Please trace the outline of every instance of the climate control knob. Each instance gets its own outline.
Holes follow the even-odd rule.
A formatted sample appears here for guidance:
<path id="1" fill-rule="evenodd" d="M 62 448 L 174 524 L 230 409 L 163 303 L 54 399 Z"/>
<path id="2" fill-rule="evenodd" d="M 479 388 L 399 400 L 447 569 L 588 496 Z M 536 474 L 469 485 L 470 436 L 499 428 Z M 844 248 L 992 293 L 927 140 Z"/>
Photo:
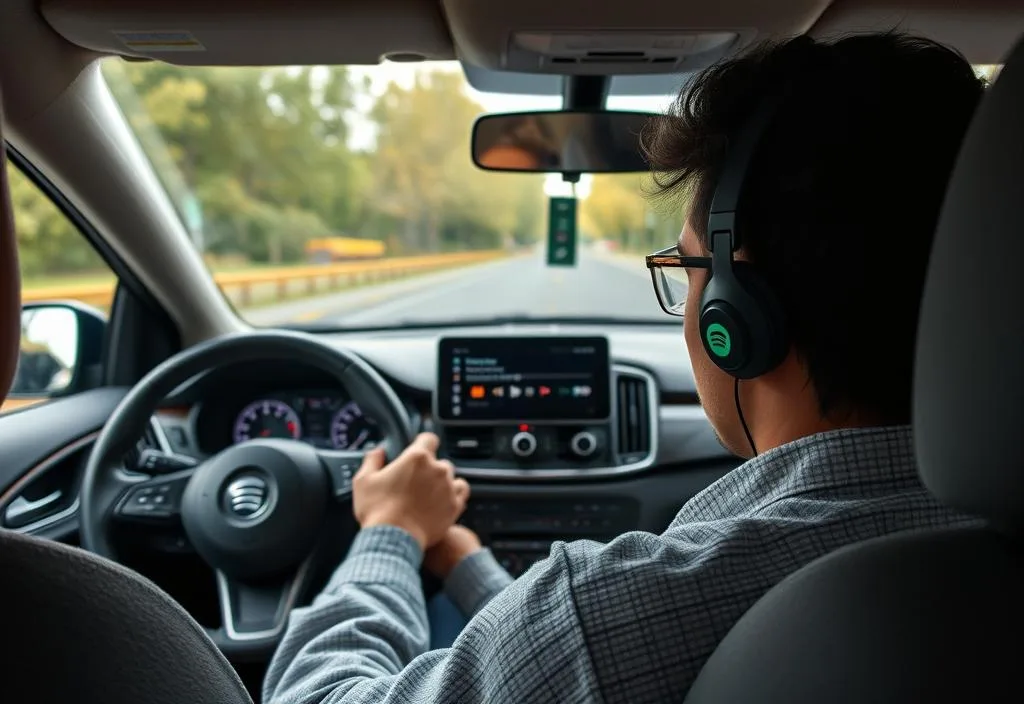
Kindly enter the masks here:
<path id="1" fill-rule="evenodd" d="M 511 442 L 511 449 L 514 454 L 522 458 L 530 457 L 537 450 L 537 439 L 532 433 L 526 432 L 519 432 L 512 437 Z"/>
<path id="2" fill-rule="evenodd" d="M 577 456 L 583 458 L 591 456 L 598 448 L 598 442 L 596 436 L 592 433 L 588 431 L 581 431 L 573 436 L 570 441 L 570 450 Z"/>

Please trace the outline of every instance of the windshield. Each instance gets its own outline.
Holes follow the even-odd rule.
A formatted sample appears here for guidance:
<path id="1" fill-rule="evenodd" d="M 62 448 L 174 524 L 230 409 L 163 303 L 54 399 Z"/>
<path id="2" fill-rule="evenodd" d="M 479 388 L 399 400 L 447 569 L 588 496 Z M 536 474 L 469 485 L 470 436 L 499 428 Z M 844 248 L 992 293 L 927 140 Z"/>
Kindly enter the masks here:
<path id="1" fill-rule="evenodd" d="M 317 327 L 377 327 L 526 318 L 673 323 L 657 304 L 642 255 L 674 243 L 680 228 L 679 217 L 655 212 L 642 197 L 642 174 L 584 176 L 577 186 L 579 248 L 573 266 L 547 266 L 549 198 L 573 195 L 560 176 L 483 172 L 471 164 L 470 139 L 473 120 L 484 112 L 559 108 L 561 97 L 482 94 L 470 89 L 457 62 L 346 67 L 204 68 L 108 59 L 102 61 L 103 75 L 222 290 L 242 316 L 254 324 Z M 609 108 L 663 110 L 670 97 L 613 98 Z"/>

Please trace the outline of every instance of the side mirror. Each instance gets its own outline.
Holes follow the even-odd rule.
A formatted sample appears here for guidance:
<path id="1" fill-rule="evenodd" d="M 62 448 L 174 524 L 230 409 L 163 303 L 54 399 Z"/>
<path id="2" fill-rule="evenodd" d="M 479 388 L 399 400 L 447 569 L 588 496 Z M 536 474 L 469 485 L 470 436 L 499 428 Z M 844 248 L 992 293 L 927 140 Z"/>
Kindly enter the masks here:
<path id="1" fill-rule="evenodd" d="M 22 307 L 20 353 L 14 381 L 4 411 L 11 406 L 29 405 L 50 398 L 66 395 L 97 386 L 100 381 L 101 362 L 106 323 L 106 316 L 97 309 L 74 301 L 29 302 Z"/>

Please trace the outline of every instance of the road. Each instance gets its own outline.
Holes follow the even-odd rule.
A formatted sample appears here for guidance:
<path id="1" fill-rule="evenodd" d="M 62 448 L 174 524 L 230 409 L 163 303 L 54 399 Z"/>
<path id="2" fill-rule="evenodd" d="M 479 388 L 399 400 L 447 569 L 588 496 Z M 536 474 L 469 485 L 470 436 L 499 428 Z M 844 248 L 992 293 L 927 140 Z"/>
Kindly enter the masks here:
<path id="1" fill-rule="evenodd" d="M 323 325 L 335 323 L 346 326 L 384 326 L 500 316 L 564 317 L 616 317 L 666 322 L 667 317 L 657 304 L 649 276 L 641 258 L 599 253 L 583 250 L 576 267 L 547 267 L 540 252 L 346 292 L 340 292 L 242 312 L 245 318 L 258 326 L 290 323 Z"/>

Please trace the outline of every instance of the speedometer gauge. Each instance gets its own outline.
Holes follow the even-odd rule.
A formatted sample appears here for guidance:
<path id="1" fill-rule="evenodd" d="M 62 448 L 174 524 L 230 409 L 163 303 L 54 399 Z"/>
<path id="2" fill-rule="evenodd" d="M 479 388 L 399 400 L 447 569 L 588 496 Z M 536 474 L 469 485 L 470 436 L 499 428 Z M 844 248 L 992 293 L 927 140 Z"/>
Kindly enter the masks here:
<path id="1" fill-rule="evenodd" d="M 368 450 L 374 448 L 380 440 L 380 433 L 376 423 L 363 415 L 361 408 L 354 402 L 350 401 L 343 406 L 333 417 L 331 424 L 331 442 L 336 449 L 357 450 Z"/>
<path id="2" fill-rule="evenodd" d="M 259 400 L 248 405 L 239 413 L 234 426 L 233 435 L 234 441 L 238 443 L 257 438 L 284 438 L 297 439 L 301 437 L 302 430 L 298 414 L 288 405 L 278 400 Z"/>

